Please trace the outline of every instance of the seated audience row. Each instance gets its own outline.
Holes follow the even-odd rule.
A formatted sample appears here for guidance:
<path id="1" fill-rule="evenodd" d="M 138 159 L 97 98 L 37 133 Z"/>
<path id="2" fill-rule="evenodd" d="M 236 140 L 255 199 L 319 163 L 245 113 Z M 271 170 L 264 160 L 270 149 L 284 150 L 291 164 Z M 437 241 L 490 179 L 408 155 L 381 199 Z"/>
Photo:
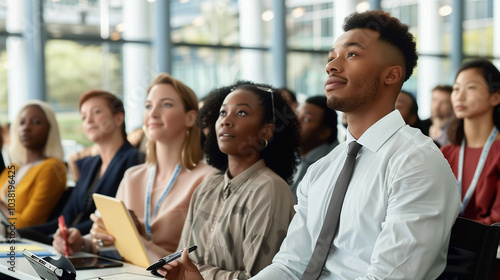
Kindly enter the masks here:
<path id="1" fill-rule="evenodd" d="M 295 207 L 296 213 L 288 228 L 287 235 L 272 263 L 251 279 L 436 279 L 444 269 L 451 228 L 459 212 L 460 200 L 455 179 L 448 164 L 435 144 L 418 129 L 409 127 L 395 107 L 395 101 L 403 84 L 411 75 L 417 60 L 416 44 L 406 25 L 382 11 L 368 11 L 363 13 L 355 13 L 346 18 L 344 26 L 345 33 L 338 38 L 329 52 L 326 71 L 325 91 L 329 107 L 346 113 L 348 126 L 347 141 L 337 146 L 327 155 L 309 167 L 297 190 L 298 203 Z M 196 266 L 192 265 L 185 251 L 182 258 L 183 264 L 176 260 L 164 267 L 165 279 L 213 279 L 197 272 L 202 267 L 195 258 Z"/>
<path id="2" fill-rule="evenodd" d="M 149 140 L 146 163 L 139 165 L 139 152 L 126 140 L 123 103 L 111 93 L 96 90 L 87 92 L 80 98 L 79 107 L 86 136 L 99 148 L 99 154 L 75 161 L 79 172 L 78 182 L 61 212 L 69 226 L 67 244 L 57 228 L 57 219 L 47 221 L 55 198 L 65 191 L 66 168 L 62 160 L 61 142 L 53 111 L 44 102 L 33 102 L 23 106 L 11 129 L 16 132 L 11 143 L 16 182 L 9 177 L 11 166 L 5 168 L 0 178 L 1 209 L 8 215 L 11 190 L 16 190 L 16 213 L 21 236 L 52 244 L 61 254 L 68 245 L 71 253 L 82 250 L 96 253 L 101 247 L 113 244 L 114 240 L 95 211 L 92 194 L 97 192 L 122 199 L 130 210 L 151 262 L 174 251 L 196 244 L 199 248 L 190 255 L 196 265 L 183 253 L 182 263 L 175 261 L 162 270 L 169 279 L 297 279 L 315 279 L 319 277 L 356 278 L 387 278 L 390 273 L 401 278 L 438 277 L 444 267 L 451 226 L 459 210 L 460 198 L 464 201 L 459 215 L 488 224 L 500 221 L 500 86 L 500 72 L 490 61 L 476 60 L 464 63 L 457 73 L 450 100 L 456 117 L 450 124 L 431 119 L 441 133 L 446 127 L 451 144 L 439 149 L 418 130 L 404 124 L 419 125 L 416 101 L 412 95 L 401 90 L 402 85 L 410 76 L 416 63 L 415 43 L 407 27 L 385 13 L 370 11 L 346 18 L 345 31 L 330 51 L 327 66 L 326 97 L 312 97 L 298 108 L 298 119 L 280 91 L 267 85 L 243 81 L 211 91 L 199 113 L 196 95 L 188 86 L 166 74 L 160 74 L 148 89 L 143 118 L 145 134 Z M 348 126 L 347 142 L 336 146 L 336 113 L 332 108 L 344 112 Z M 365 27 L 376 18 L 382 18 L 391 23 L 384 27 Z M 202 162 L 201 130 L 207 133 L 204 149 L 208 165 Z M 346 180 L 344 159 L 357 169 Z M 405 35 L 404 45 L 394 43 L 394 30 Z M 337 191 L 344 183 L 345 203 L 337 201 Z M 407 252 L 402 259 L 391 253 L 396 250 Z M 308 160 L 320 150 L 325 157 Z M 397 50 L 395 57 L 389 56 L 385 49 Z M 328 225 L 331 220 L 339 220 L 338 228 Z M 334 232 L 325 244 L 323 239 L 328 231 Z M 354 82 L 344 84 L 343 74 Z M 351 153 L 351 146 L 358 146 L 359 152 Z M 373 65 L 371 71 L 357 66 Z M 61 187 L 54 186 L 55 180 L 61 180 Z M 413 228 L 433 229 L 414 232 Z M 303 159 L 298 172 L 299 154 Z M 295 210 L 293 195 L 297 195 Z"/>
<path id="3" fill-rule="evenodd" d="M 435 147 L 423 139 L 420 131 L 403 127 L 391 133 L 398 134 L 389 138 L 412 137 L 406 141 L 392 142 L 390 146 L 395 156 L 399 153 L 413 153 L 418 150 L 417 154 L 407 156 L 410 165 L 395 169 L 405 171 L 392 184 L 398 187 L 389 192 L 387 200 L 388 205 L 381 223 L 382 228 L 379 235 L 372 234 L 374 250 L 366 255 L 370 261 L 363 266 L 363 254 L 354 254 L 357 246 L 351 243 L 357 240 L 363 244 L 368 236 L 364 236 L 355 229 L 341 221 L 336 235 L 333 239 L 334 251 L 326 250 L 326 259 L 319 257 L 322 246 L 331 246 L 322 242 L 323 230 L 328 222 L 330 207 L 316 243 L 310 231 L 319 231 L 309 225 L 318 218 L 308 211 L 316 209 L 315 203 L 322 201 L 314 187 L 324 188 L 321 178 L 330 173 L 325 171 L 336 159 L 329 155 L 313 166 L 306 175 L 306 183 L 300 184 L 298 212 L 291 224 L 284 243 L 272 264 L 257 275 L 254 279 L 320 279 L 337 275 L 339 279 L 369 279 L 376 277 L 387 279 L 391 276 L 402 278 L 435 279 L 443 271 L 450 227 L 457 212 L 458 200 L 461 196 L 463 201 L 460 215 L 488 224 L 498 221 L 500 178 L 500 136 L 497 132 L 500 127 L 500 72 L 491 62 L 484 60 L 474 60 L 463 64 L 456 76 L 451 98 L 456 119 L 449 127 L 449 138 L 452 144 L 442 148 L 443 153 L 449 161 L 458 180 L 458 194 L 453 190 L 454 184 L 440 158 L 435 156 Z M 358 112 L 351 106 L 362 106 L 361 98 L 349 105 L 341 102 L 329 104 L 346 112 L 350 139 L 358 141 L 371 150 L 375 142 L 366 140 L 371 134 L 373 128 L 379 135 L 387 125 L 391 112 L 360 134 L 357 130 L 370 115 L 366 110 Z M 165 279 L 210 279 L 199 273 L 200 266 L 193 265 L 185 251 L 182 256 L 182 263 L 175 261 L 164 267 Z M 433 230 L 447 234 L 448 238 L 438 239 L 436 235 L 429 235 L 419 231 L 413 232 L 411 227 L 400 236 L 398 223 L 410 224 L 416 221 L 429 223 L 437 214 L 446 224 L 434 224 Z M 378 211 L 357 211 L 356 206 L 363 200 L 359 191 L 356 201 L 350 200 L 348 205 L 342 207 L 342 212 L 348 211 L 350 225 L 363 216 L 363 212 L 368 213 L 371 217 L 360 224 L 366 229 Z M 356 166 L 358 170 L 368 163 L 372 168 L 376 167 L 376 159 L 362 161 L 371 155 L 371 151 L 364 149 L 358 157 Z M 425 238 L 426 249 L 406 250 L 401 244 L 412 247 L 419 238 Z M 327 73 L 337 73 L 340 63 L 333 58 L 327 65 Z M 339 40 L 356 41 L 356 32 L 369 32 L 356 30 L 343 35 Z M 403 251 L 402 259 L 391 259 L 391 249 Z M 330 90 L 326 85 L 326 93 L 334 98 L 341 98 L 341 92 Z M 410 189 L 407 205 L 399 212 L 397 208 L 405 203 L 404 189 Z M 338 44 L 329 54 L 341 52 L 348 44 Z M 390 86 L 392 77 L 387 76 L 384 85 L 386 92 L 393 91 Z M 354 175 L 352 188 L 359 188 L 359 172 Z M 313 240 L 312 244 L 297 244 L 297 240 Z M 432 176 L 434 180 L 418 183 L 425 176 Z M 361 179 L 364 190 L 373 184 Z M 390 174 L 390 166 L 396 164 L 388 162 L 384 169 Z M 430 270 L 418 277 L 424 265 Z M 361 56 L 370 51 L 362 47 Z M 405 149 L 402 145 L 410 144 L 414 147 Z M 408 210 L 418 204 L 425 206 Z M 443 204 L 438 203 L 437 197 L 441 197 Z M 339 156 L 336 148 L 332 153 Z M 390 238 L 384 236 L 392 231 Z M 356 268 L 352 267 L 353 262 L 357 262 Z M 383 140 L 382 149 L 387 145 Z M 438 240 L 435 247 L 430 245 Z M 369 169 L 366 165 L 362 173 Z M 432 255 L 431 262 L 426 261 Z M 432 183 L 434 188 L 428 188 Z M 383 255 L 378 257 L 374 253 Z"/>
<path id="4" fill-rule="evenodd" d="M 291 111 L 284 98 L 268 86 L 244 81 L 213 91 L 206 100 L 198 121 L 208 132 L 205 149 L 208 163 L 221 171 L 199 185 L 204 178 L 213 173 L 213 169 L 200 162 L 201 156 L 199 137 L 201 129 L 194 126 L 197 108 L 195 95 L 188 87 L 167 75 L 160 75 L 151 86 L 147 99 L 144 117 L 145 131 L 149 139 L 148 163 L 132 168 L 126 172 L 117 194 L 133 212 L 150 260 L 154 261 L 175 250 L 180 240 L 180 247 L 193 243 L 199 245 L 196 254 L 202 273 L 211 279 L 249 278 L 269 264 L 278 250 L 294 212 L 293 207 L 294 203 L 288 184 L 291 180 L 297 161 L 299 139 L 298 122 L 294 114 L 283 114 Z M 93 214 L 94 225 L 91 233 L 92 239 L 83 239 L 76 229 L 69 228 L 70 253 L 83 249 L 95 252 L 100 246 L 112 244 L 113 238 L 106 231 L 101 219 Z M 64 253 L 64 242 L 59 231 L 54 236 L 54 248 Z M 193 197 L 188 209 L 187 205 L 193 191 Z M 157 206 L 148 204 L 155 201 Z"/>

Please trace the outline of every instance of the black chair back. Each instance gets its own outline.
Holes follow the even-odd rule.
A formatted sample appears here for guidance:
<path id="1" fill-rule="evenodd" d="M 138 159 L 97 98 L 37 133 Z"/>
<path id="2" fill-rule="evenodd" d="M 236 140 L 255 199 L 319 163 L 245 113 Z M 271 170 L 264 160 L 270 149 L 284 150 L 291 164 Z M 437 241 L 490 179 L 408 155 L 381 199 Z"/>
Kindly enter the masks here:
<path id="1" fill-rule="evenodd" d="M 496 258 L 500 235 L 500 222 L 489 226 L 464 218 L 458 217 L 452 229 L 447 259 L 447 265 L 439 280 L 482 280 L 495 279 L 496 267 Z"/>

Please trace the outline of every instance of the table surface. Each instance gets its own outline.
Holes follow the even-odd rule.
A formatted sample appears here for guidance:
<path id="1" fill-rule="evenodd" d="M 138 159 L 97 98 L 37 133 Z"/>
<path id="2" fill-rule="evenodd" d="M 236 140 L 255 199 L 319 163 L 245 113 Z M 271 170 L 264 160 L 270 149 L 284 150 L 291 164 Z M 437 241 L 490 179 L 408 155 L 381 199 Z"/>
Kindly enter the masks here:
<path id="1" fill-rule="evenodd" d="M 77 280 L 96 279 L 101 276 L 105 280 L 106 276 L 110 276 L 119 274 L 128 273 L 132 274 L 129 279 L 161 279 L 161 278 L 154 276 L 144 268 L 133 265 L 124 262 L 122 267 L 103 268 L 82 270 L 77 270 Z M 10 259 L 4 257 L 0 259 L 0 279 L 2 275 L 7 275 L 14 278 L 25 280 L 33 279 L 40 280 L 40 278 L 31 265 L 25 257 L 16 257 L 15 262 L 14 271 L 9 270 L 10 264 L 6 262 Z M 58 258 L 59 255 L 53 247 L 43 244 L 28 240 L 25 241 L 27 242 L 38 245 L 55 254 L 52 258 Z M 79 252 L 73 255 L 76 256 L 95 256 L 90 253 Z M 120 276 L 119 279 L 126 280 L 127 277 Z M 22 246 L 20 243 L 15 246 Z M 32 252 L 36 255 L 36 250 Z"/>

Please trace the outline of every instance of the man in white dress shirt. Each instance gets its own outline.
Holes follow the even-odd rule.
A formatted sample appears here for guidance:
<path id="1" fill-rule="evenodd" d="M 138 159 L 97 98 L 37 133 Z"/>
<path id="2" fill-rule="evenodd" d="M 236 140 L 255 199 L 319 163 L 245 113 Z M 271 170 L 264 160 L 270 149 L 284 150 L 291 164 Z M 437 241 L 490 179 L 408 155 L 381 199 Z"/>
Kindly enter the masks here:
<path id="1" fill-rule="evenodd" d="M 361 14 L 355 13 L 346 18 L 344 25 L 344 34 L 338 38 L 330 51 L 326 71 L 328 75 L 325 86 L 329 107 L 346 113 L 348 125 L 347 141 L 339 145 L 329 154 L 311 166 L 298 187 L 298 203 L 295 207 L 296 213 L 289 227 L 287 235 L 272 264 L 251 279 L 281 280 L 300 279 L 309 262 L 323 224 L 335 183 L 346 158 L 347 144 L 354 140 L 362 145 L 356 159 L 354 170 L 342 207 L 338 229 L 319 279 L 339 280 L 354 279 L 436 279 L 444 269 L 451 229 L 461 206 L 457 183 L 449 165 L 431 139 L 425 136 L 417 129 L 409 127 L 395 108 L 395 101 L 403 84 L 411 75 L 417 59 L 413 37 L 399 20 L 381 11 L 369 11 Z M 187 277 L 182 279 L 195 279 L 196 272 L 192 265 L 182 266 L 177 262 L 166 268 L 171 270 L 167 278 L 172 280 L 178 270 Z M 182 261 L 189 262 L 186 254 Z"/>

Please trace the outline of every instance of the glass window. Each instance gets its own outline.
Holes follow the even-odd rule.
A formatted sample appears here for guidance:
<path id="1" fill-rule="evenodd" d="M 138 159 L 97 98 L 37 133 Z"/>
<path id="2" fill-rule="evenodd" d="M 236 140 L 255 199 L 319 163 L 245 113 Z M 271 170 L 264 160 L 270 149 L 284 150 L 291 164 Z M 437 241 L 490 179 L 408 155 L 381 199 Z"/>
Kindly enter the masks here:
<path id="1" fill-rule="evenodd" d="M 467 0 L 464 4 L 464 27 L 463 40 L 464 54 L 467 56 L 478 56 L 482 57 L 487 56 L 493 56 L 493 47 L 494 43 L 492 9 L 493 11 L 492 2 L 485 0 Z"/>
<path id="2" fill-rule="evenodd" d="M 120 48 L 115 45 L 104 43 L 102 45 L 88 44 L 84 44 L 73 41 L 63 40 L 49 40 L 46 45 L 46 66 L 47 88 L 47 98 L 49 102 L 56 104 L 58 110 L 74 110 L 77 108 L 78 98 L 82 93 L 90 89 L 101 88 L 117 94 L 122 94 Z"/>
<path id="3" fill-rule="evenodd" d="M 392 16 L 399 18 L 401 22 L 406 24 L 410 26 L 410 28 L 418 26 L 418 4 L 413 1 L 389 1 L 381 1 L 381 5 L 383 9 L 391 13 Z"/>
<path id="4" fill-rule="evenodd" d="M 123 93 L 122 78 L 121 48 L 119 44 L 115 44 L 103 43 L 98 45 L 92 44 L 79 43 L 75 41 L 63 40 L 49 40 L 46 45 L 46 70 L 47 102 L 49 102 L 57 113 L 58 118 L 63 139 L 71 139 L 85 145 L 90 144 L 82 132 L 80 116 L 78 112 L 78 104 L 79 98 L 83 92 L 92 89 L 104 89 L 118 95 Z"/>
<path id="5" fill-rule="evenodd" d="M 489 23 L 492 23 L 485 26 L 467 30 L 464 30 L 463 37 L 463 49 L 465 56 L 477 56 L 482 57 L 489 56 L 493 56 L 493 47 L 494 43 L 493 29 L 492 22 Z"/>
<path id="6" fill-rule="evenodd" d="M 90 37 L 117 40 L 122 38 L 122 32 L 126 31 L 126 23 L 123 22 L 123 14 L 128 11 L 133 9 L 126 10 L 124 4 L 126 5 L 123 0 L 109 0 L 107 5 L 102 5 L 101 1 L 97 0 L 88 0 L 84 1 L 78 0 L 45 0 L 44 11 L 44 18 L 48 34 L 53 38 L 61 38 L 67 36 L 74 38 L 88 38 Z M 147 7 L 149 3 L 145 2 L 143 5 Z"/>
<path id="7" fill-rule="evenodd" d="M 229 85 L 240 79 L 241 79 L 241 67 L 243 67 L 240 61 L 241 50 L 233 49 L 221 49 L 201 47 L 186 47 L 182 46 L 174 49 L 173 76 L 181 80 L 193 89 L 199 98 L 203 97 L 213 89 L 219 87 Z M 272 73 L 268 72 L 271 68 L 271 58 L 268 52 L 252 50 L 254 52 L 261 53 L 264 63 L 263 76 L 268 79 L 258 82 L 268 83 L 272 83 Z"/>
<path id="8" fill-rule="evenodd" d="M 465 20 L 474 19 L 481 19 L 488 18 L 493 16 L 492 11 L 494 9 L 489 9 L 487 8 L 492 7 L 489 2 L 491 1 L 483 0 L 466 0 L 464 4 L 464 14 Z"/>
<path id="9" fill-rule="evenodd" d="M 7 3 L 4 1 L 0 1 L 0 32 L 5 32 L 6 30 L 6 25 L 7 7 Z"/>
<path id="10" fill-rule="evenodd" d="M 321 21 L 322 27 L 321 25 L 322 35 L 322 41 L 331 41 L 331 39 L 329 39 L 333 37 L 333 18 L 331 17 L 327 18 L 323 18 Z M 324 47 L 328 48 L 328 44 Z"/>
<path id="11" fill-rule="evenodd" d="M 404 23 L 410 26 L 410 27 L 417 26 L 418 18 L 418 7 L 415 3 L 415 5 L 411 5 L 403 6 L 400 7 L 400 12 L 399 19 Z"/>
<path id="12" fill-rule="evenodd" d="M 320 95 L 324 94 L 324 84 L 327 76 L 325 71 L 325 67 L 328 57 L 327 51 L 326 53 L 289 52 L 287 60 L 288 67 L 287 76 L 287 86 L 292 89 L 297 93 L 297 97 L 299 101 L 304 101 L 309 96 Z"/>
<path id="13" fill-rule="evenodd" d="M 326 0 L 309 1 L 293 0 L 289 0 L 286 2 L 287 8 L 287 28 L 288 40 L 287 38 L 288 47 L 294 49 L 325 50 L 329 50 L 332 44 L 333 30 L 333 2 Z"/>
<path id="14" fill-rule="evenodd" d="M 171 1 L 171 17 L 172 41 L 176 43 L 208 44 L 215 45 L 239 45 L 239 8 L 237 0 L 194 0 L 186 1 L 181 0 L 179 1 Z M 252 0 L 247 3 L 256 3 L 255 8 L 260 10 L 261 1 Z"/>

